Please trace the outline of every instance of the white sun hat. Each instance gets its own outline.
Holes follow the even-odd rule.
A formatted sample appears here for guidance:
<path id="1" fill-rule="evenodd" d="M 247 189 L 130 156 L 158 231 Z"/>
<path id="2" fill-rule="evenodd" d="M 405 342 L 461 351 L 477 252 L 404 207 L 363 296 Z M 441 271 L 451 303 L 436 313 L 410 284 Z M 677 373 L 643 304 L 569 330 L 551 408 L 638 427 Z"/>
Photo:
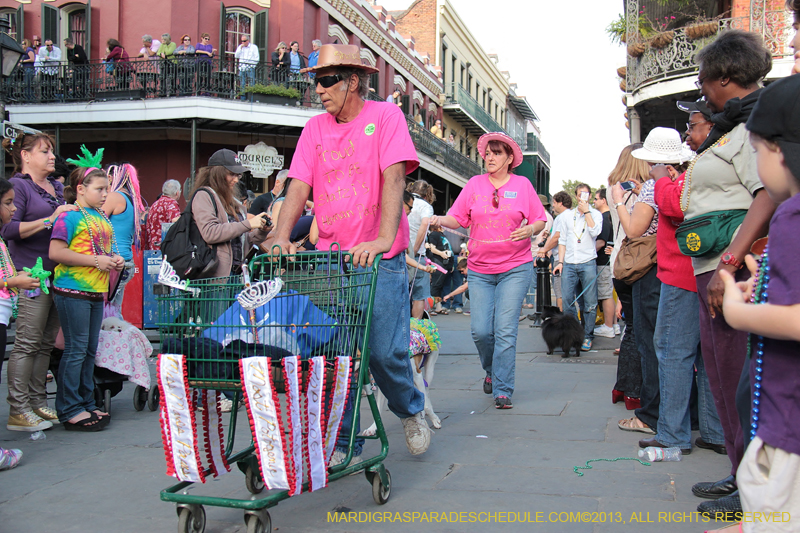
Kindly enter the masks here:
<path id="1" fill-rule="evenodd" d="M 655 127 L 648 135 L 644 142 L 643 147 L 633 151 L 631 155 L 636 158 L 651 163 L 676 164 L 681 164 L 693 158 L 695 154 L 686 144 L 682 143 L 680 133 L 676 130 L 671 128 Z"/>

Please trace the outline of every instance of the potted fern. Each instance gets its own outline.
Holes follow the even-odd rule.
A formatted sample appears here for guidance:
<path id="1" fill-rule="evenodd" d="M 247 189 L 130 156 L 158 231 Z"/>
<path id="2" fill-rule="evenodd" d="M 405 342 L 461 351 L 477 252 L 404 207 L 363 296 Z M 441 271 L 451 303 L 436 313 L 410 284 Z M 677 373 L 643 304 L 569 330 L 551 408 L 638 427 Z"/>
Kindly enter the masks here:
<path id="1" fill-rule="evenodd" d="M 302 96 L 300 92 L 296 89 L 277 84 L 265 85 L 261 83 L 245 87 L 240 93 L 247 96 L 251 101 L 276 105 L 284 105 L 295 106 Z"/>

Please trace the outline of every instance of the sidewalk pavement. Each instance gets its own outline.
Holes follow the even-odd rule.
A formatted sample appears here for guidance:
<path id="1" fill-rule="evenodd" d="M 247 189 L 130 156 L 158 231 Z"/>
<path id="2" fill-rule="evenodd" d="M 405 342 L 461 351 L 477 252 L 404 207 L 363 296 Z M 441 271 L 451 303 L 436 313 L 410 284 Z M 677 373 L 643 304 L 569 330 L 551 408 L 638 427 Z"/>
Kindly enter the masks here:
<path id="1" fill-rule="evenodd" d="M 567 359 L 548 355 L 538 329 L 522 321 L 518 341 L 516 388 L 513 410 L 495 411 L 491 397 L 482 392 L 482 373 L 469 332 L 469 316 L 452 315 L 436 317 L 443 342 L 430 392 L 433 408 L 443 421 L 427 453 L 412 457 L 405 447 L 401 422 L 387 411 L 384 417 L 391 448 L 385 463 L 392 476 L 391 498 L 385 506 L 373 502 L 370 486 L 361 474 L 334 481 L 326 489 L 288 499 L 270 510 L 274 530 L 283 533 L 327 531 L 351 532 L 398 531 L 466 532 L 477 531 L 606 532 L 701 532 L 724 524 L 703 521 L 695 511 L 701 501 L 690 493 L 693 482 L 719 480 L 729 474 L 729 458 L 697 448 L 680 462 L 656 463 L 646 467 L 635 461 L 597 462 L 579 478 L 572 469 L 590 459 L 636 457 L 637 442 L 645 434 L 619 431 L 617 421 L 632 415 L 620 404 L 612 405 L 609 398 L 616 378 L 615 339 L 596 338 L 595 351 Z M 112 400 L 113 424 L 100 433 L 69 433 L 57 426 L 47 432 L 45 441 L 30 441 L 26 433 L 10 432 L 0 425 L 0 446 L 21 448 L 25 456 L 15 470 L 0 472 L 0 532 L 160 533 L 176 531 L 177 521 L 174 505 L 159 500 L 159 491 L 175 482 L 166 476 L 157 412 L 135 412 L 132 403 L 133 386 L 127 382 L 122 392 Z M 206 533 L 246 532 L 241 511 L 206 506 Z M 192 490 L 199 494 L 245 498 L 244 478 L 235 467 L 231 473 Z M 329 521 L 329 517 L 352 512 L 408 513 L 415 523 L 379 523 L 377 514 L 367 515 L 373 522 Z M 497 513 L 474 515 L 487 523 L 444 522 L 467 512 Z M 236 429 L 240 444 L 247 439 L 247 428 L 241 423 Z M 0 401 L 0 420 L 6 421 L 9 406 Z M 364 453 L 376 453 L 377 443 L 369 441 Z M 365 407 L 363 428 L 372 418 Z M 514 523 L 515 518 L 540 523 Z M 0 393 L 5 398 L 5 378 Z"/>

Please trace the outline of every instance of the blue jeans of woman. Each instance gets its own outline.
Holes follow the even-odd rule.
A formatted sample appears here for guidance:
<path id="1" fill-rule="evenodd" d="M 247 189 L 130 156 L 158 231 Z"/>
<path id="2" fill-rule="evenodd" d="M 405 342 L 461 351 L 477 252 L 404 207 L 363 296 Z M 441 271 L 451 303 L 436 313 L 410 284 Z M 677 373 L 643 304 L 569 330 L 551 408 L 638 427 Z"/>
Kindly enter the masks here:
<path id="1" fill-rule="evenodd" d="M 660 400 L 656 440 L 665 445 L 683 448 L 691 448 L 691 429 L 690 400 L 695 366 L 697 367 L 698 413 L 701 435 L 704 441 L 716 444 L 724 444 L 724 435 L 711 392 L 700 349 L 699 308 L 696 293 L 663 283 L 661 287 L 654 343 L 658 365 Z"/>
<path id="2" fill-rule="evenodd" d="M 458 288 L 463 284 L 463 276 L 457 268 L 456 268 L 445 276 L 444 295 L 446 295 Z M 446 302 L 443 302 L 442 306 L 449 309 L 462 308 L 463 306 L 463 298 L 461 293 Z"/>
<path id="3" fill-rule="evenodd" d="M 531 281 L 527 290 L 526 295 L 524 299 L 524 304 L 536 306 L 537 275 L 536 274 L 535 262 L 534 261 L 533 273 L 531 277 Z"/>
<path id="4" fill-rule="evenodd" d="M 597 274 L 596 263 L 594 259 L 587 262 L 578 264 L 563 263 L 561 286 L 563 298 L 563 305 L 564 313 L 577 317 L 577 313 L 574 303 L 580 293 L 578 289 L 579 283 L 585 290 L 582 295 L 581 311 L 584 322 L 584 337 L 591 341 L 594 337 L 594 330 L 597 313 L 597 293 L 596 280 Z"/>
<path id="5" fill-rule="evenodd" d="M 519 312 L 533 273 L 533 262 L 529 262 L 502 273 L 496 274 L 482 274 L 470 270 L 469 277 L 471 300 L 471 326 L 472 336 L 477 349 L 482 366 L 487 376 L 492 377 L 493 397 L 505 396 L 511 398 L 514 391 L 515 376 L 516 343 L 518 332 Z"/>
<path id="6" fill-rule="evenodd" d="M 634 325 L 637 347 L 641 358 L 642 384 L 640 394 L 641 408 L 635 410 L 635 415 L 643 422 L 656 431 L 658 425 L 660 397 L 658 360 L 656 355 L 654 342 L 662 283 L 657 277 L 657 268 L 655 265 L 650 271 L 632 285 L 632 290 L 634 313 Z"/>
<path id="7" fill-rule="evenodd" d="M 414 386 L 411 363 L 408 352 L 410 339 L 410 304 L 408 294 L 408 280 L 405 264 L 405 257 L 402 253 L 392 258 L 381 260 L 378 270 L 377 282 L 369 340 L 370 358 L 369 367 L 376 384 L 387 399 L 389 409 L 399 418 L 408 418 L 422 411 L 424 407 L 424 395 Z M 355 388 L 351 389 L 335 448 L 341 451 L 347 451 L 353 418 L 356 425 L 356 435 L 360 430 L 360 421 L 357 412 L 355 417 L 351 415 L 355 402 L 355 395 L 361 392 Z M 360 455 L 364 439 L 356 439 L 353 452 L 354 457 Z M 364 271 L 360 268 L 355 271 Z"/>
<path id="8" fill-rule="evenodd" d="M 92 411 L 96 409 L 93 392 L 94 388 L 93 377 L 95 358 L 103 316 L 103 300 L 95 301 L 63 296 L 56 293 L 55 300 L 64 336 L 64 352 L 58 369 L 58 387 L 56 399 L 56 407 L 60 421 L 65 422 L 84 411 Z"/>

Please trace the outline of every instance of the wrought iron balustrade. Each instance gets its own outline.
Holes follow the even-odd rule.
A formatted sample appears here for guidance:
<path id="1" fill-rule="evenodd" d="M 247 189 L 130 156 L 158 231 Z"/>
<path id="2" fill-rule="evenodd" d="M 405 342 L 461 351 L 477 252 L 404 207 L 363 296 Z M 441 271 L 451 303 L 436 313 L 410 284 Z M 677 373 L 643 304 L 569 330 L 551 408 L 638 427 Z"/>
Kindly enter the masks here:
<path id="1" fill-rule="evenodd" d="M 409 130 L 411 137 L 417 151 L 424 153 L 467 179 L 471 177 L 482 173 L 479 165 L 459 152 L 452 146 L 440 139 L 418 124 L 414 122 L 413 118 L 406 116 Z"/>
<path id="2" fill-rule="evenodd" d="M 450 83 L 448 87 L 448 92 L 446 96 L 446 104 L 454 104 L 458 105 L 475 120 L 479 123 L 484 130 L 488 132 L 505 132 L 505 129 L 501 127 L 481 105 L 458 83 Z"/>
<path id="3" fill-rule="evenodd" d="M 550 155 L 539 138 L 535 134 L 531 133 L 528 136 L 526 145 L 520 145 L 525 147 L 523 151 L 532 152 L 537 152 L 540 158 L 549 166 L 550 164 Z"/>

